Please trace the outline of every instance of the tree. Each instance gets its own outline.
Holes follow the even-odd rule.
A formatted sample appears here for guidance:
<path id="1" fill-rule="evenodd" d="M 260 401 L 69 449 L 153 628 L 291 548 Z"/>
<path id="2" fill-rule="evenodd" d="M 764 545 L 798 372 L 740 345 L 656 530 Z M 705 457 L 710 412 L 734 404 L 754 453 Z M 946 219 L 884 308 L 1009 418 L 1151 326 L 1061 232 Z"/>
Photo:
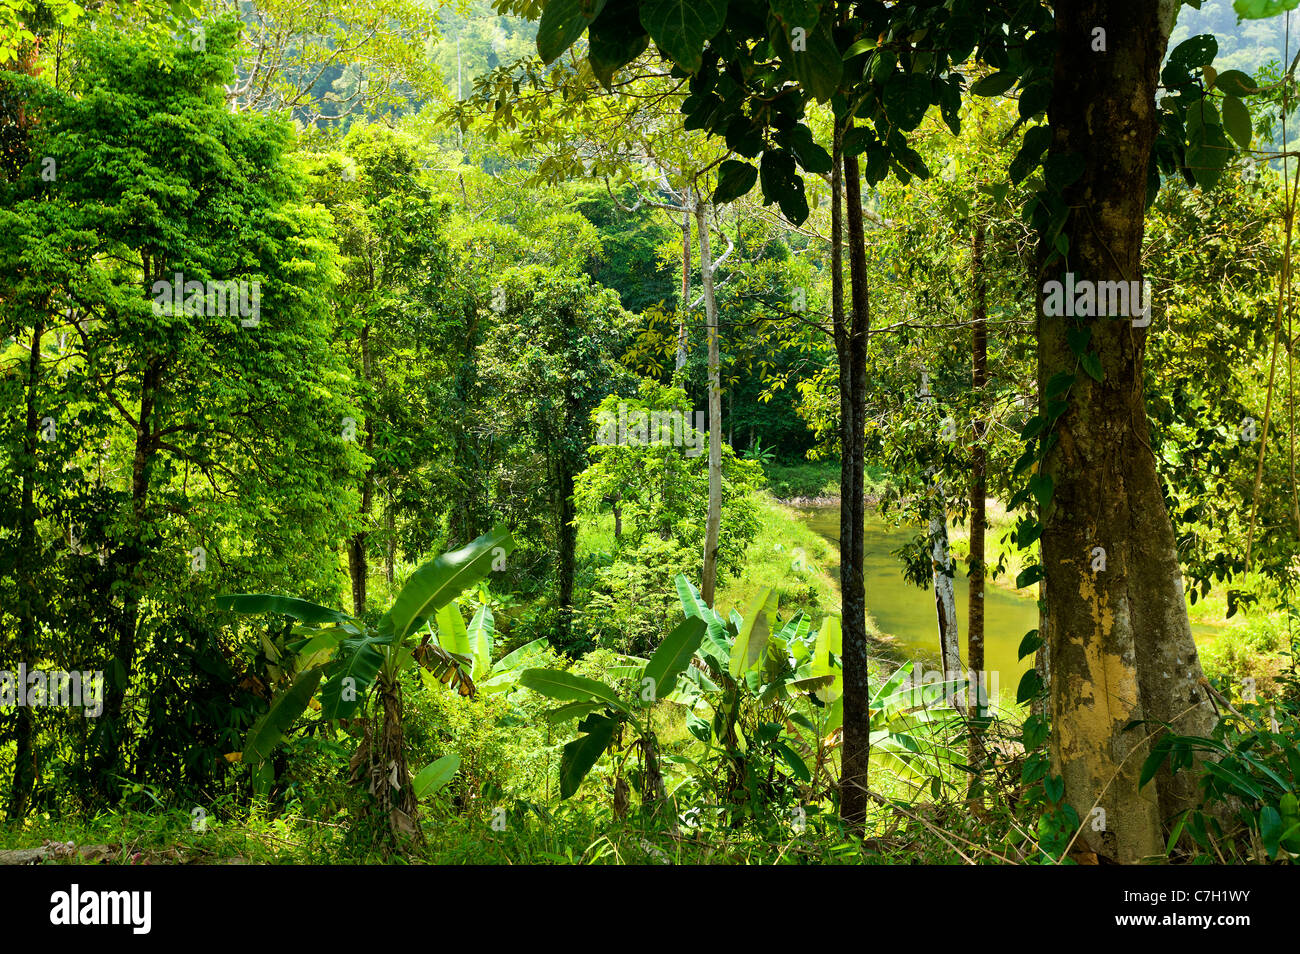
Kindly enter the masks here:
<path id="1" fill-rule="evenodd" d="M 532 443 L 542 452 L 549 471 L 543 487 L 548 495 L 556 544 L 555 568 L 558 609 L 556 646 L 567 649 L 571 638 L 576 557 L 574 479 L 585 468 L 590 416 L 618 374 L 610 354 L 625 317 L 613 291 L 593 286 L 587 277 L 530 266 L 505 272 L 494 298 L 499 318 L 485 340 L 481 373 L 484 388 L 492 395 L 505 431 L 522 444 Z"/>
<path id="2" fill-rule="evenodd" d="M 341 143 L 345 153 L 320 156 L 316 193 L 334 214 L 343 261 L 343 278 L 336 301 L 338 327 L 351 336 L 349 357 L 360 385 L 364 422 L 349 417 L 338 423 L 342 439 L 360 443 L 369 461 L 361 485 L 360 525 L 348 545 L 354 616 L 362 617 L 366 610 L 368 555 L 377 482 L 382 483 L 386 524 L 392 523 L 403 470 L 417 469 L 422 462 L 419 447 L 437 427 L 422 413 L 425 400 L 417 399 L 454 374 L 445 355 L 464 333 L 462 298 L 451 279 L 452 261 L 445 236 L 446 208 L 421 169 L 415 141 L 380 126 L 355 125 Z M 394 529 L 388 528 L 390 583 Z M 417 342 L 427 350 L 416 358 Z"/>
<path id="3" fill-rule="evenodd" d="M 292 495 L 302 519 L 268 532 L 259 552 L 272 567 L 291 551 L 308 577 L 326 572 L 315 545 L 333 532 L 347 499 L 331 487 L 352 465 L 344 446 L 321 424 L 346 414 L 346 386 L 325 396 L 317 384 L 341 372 L 325 345 L 329 335 L 320 303 L 335 274 L 319 215 L 302 204 L 299 180 L 282 159 L 288 132 L 281 125 L 229 115 L 218 93 L 237 31 L 228 21 L 210 28 L 206 50 L 152 45 L 108 30 L 84 34 L 76 50 L 80 64 L 74 91 L 33 90 L 43 117 L 16 202 L 3 211 L 6 324 L 47 327 L 66 350 L 39 401 L 45 408 L 44 468 L 60 479 L 45 486 L 51 504 L 40 516 L 45 540 L 67 539 L 60 571 L 69 572 L 100 555 L 107 575 L 101 591 L 70 594 L 60 630 L 85 635 L 83 650 L 107 655 L 108 688 L 104 714 L 92 733 L 97 783 L 111 792 L 130 767 L 122 749 L 144 725 L 132 702 L 159 673 L 136 672 L 142 654 L 156 651 L 170 613 L 184 614 L 185 595 L 203 588 L 209 558 L 222 575 L 243 556 L 237 528 L 258 520 L 273 499 Z M 100 601 L 97 616 L 87 620 L 73 598 Z M 61 503 L 81 497 L 83 510 L 71 511 Z M 164 579 L 173 599 L 156 599 Z M 172 78 L 164 88 L 155 79 L 164 69 Z"/>

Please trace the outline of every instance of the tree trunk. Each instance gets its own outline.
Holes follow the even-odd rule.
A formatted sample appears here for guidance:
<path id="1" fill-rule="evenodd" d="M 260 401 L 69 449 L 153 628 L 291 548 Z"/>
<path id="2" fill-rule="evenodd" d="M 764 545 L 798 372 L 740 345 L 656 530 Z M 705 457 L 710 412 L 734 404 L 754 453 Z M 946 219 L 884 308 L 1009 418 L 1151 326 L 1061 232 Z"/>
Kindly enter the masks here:
<path id="1" fill-rule="evenodd" d="M 932 576 L 934 587 L 941 664 L 944 671 L 944 682 L 958 678 L 962 669 L 959 642 L 959 626 L 957 617 L 953 576 L 949 572 L 951 562 L 947 524 L 945 491 L 942 480 L 936 478 L 933 482 L 933 495 L 929 530 L 932 543 Z"/>
<path id="2" fill-rule="evenodd" d="M 148 359 L 142 374 L 131 483 L 132 525 L 129 539 L 113 558 L 118 565 L 117 577 L 123 582 L 123 609 L 118 621 L 117 643 L 114 660 L 121 669 L 106 680 L 105 702 L 103 718 L 108 726 L 104 746 L 97 755 L 95 769 L 104 790 L 111 794 L 117 792 L 117 784 L 111 777 L 126 772 L 120 764 L 121 743 L 131 727 L 124 717 L 125 703 L 134 669 L 141 600 L 144 584 L 139 572 L 149 548 L 144 525 L 148 515 L 148 499 L 159 423 L 155 419 L 155 406 L 163 375 L 164 359 L 155 356 Z"/>
<path id="3" fill-rule="evenodd" d="M 976 411 L 974 420 L 971 465 L 969 540 L 968 636 L 967 665 L 976 680 L 973 715 L 977 720 L 984 716 L 984 629 L 985 549 L 987 482 L 985 437 L 988 428 L 983 417 L 986 399 L 987 373 L 987 286 L 984 260 L 986 224 L 982 217 L 977 220 L 972 249 L 973 307 L 972 344 L 972 382 Z M 972 766 L 982 762 L 981 726 L 976 722 L 971 725 L 970 759 Z"/>
<path id="4" fill-rule="evenodd" d="M 1127 863 L 1163 852 L 1163 825 L 1173 813 L 1194 804 L 1193 775 L 1185 772 L 1174 782 L 1166 772 L 1139 790 L 1138 777 L 1154 722 L 1170 722 L 1179 733 L 1208 735 L 1215 719 L 1197 684 L 1202 672 L 1190 631 L 1175 540 L 1150 446 L 1143 387 L 1146 331 L 1125 318 L 1054 318 L 1044 316 L 1039 289 L 1039 390 L 1058 372 L 1076 375 L 1067 410 L 1051 429 L 1057 440 L 1043 467 L 1054 483 L 1053 499 L 1043 514 L 1042 554 L 1046 583 L 1046 633 L 1052 669 L 1050 701 L 1054 769 L 1065 778 L 1066 798 L 1084 822 L 1080 839 L 1099 854 Z M 1070 267 L 1077 281 L 1139 281 L 1148 168 L 1157 127 L 1154 95 L 1176 4 L 1137 4 L 1124 0 L 1062 0 L 1056 6 L 1058 41 L 1050 119 L 1054 133 L 1051 155 L 1074 153 L 1085 159 L 1084 173 L 1065 193 Z M 1072 324 L 1091 328 L 1091 348 L 1099 357 L 1104 379 L 1099 384 L 1079 368 L 1065 336 Z M 1039 270 L 1042 281 L 1063 280 L 1064 264 Z M 1104 29 L 1110 52 L 1091 51 L 1096 28 Z M 1094 802 L 1105 810 L 1103 831 L 1095 830 Z M 1133 720 L 1150 720 L 1148 725 L 1125 731 Z"/>
<path id="5" fill-rule="evenodd" d="M 368 532 L 363 528 L 353 536 L 349 544 L 349 566 L 352 588 L 353 616 L 360 617 L 365 613 L 367 601 L 367 576 L 368 570 L 367 547 Z M 374 480 L 372 466 L 368 464 L 362 483 L 362 497 L 360 515 L 363 527 L 368 521 L 372 506 Z M 363 387 L 367 387 L 371 379 L 371 361 L 369 337 L 370 328 L 367 322 L 361 329 L 362 369 Z M 374 445 L 373 408 L 367 408 L 365 448 L 368 457 L 373 458 Z"/>
<path id="6" fill-rule="evenodd" d="M 682 219 L 682 278 L 678 338 L 675 365 L 675 370 L 682 370 L 687 359 L 687 317 L 690 307 L 690 269 L 691 261 L 690 238 L 690 196 L 689 192 L 683 196 Z"/>
<path id="7" fill-rule="evenodd" d="M 843 646 L 843 727 L 840 816 L 853 830 L 861 831 L 865 822 L 868 793 L 870 746 L 869 713 L 869 691 L 864 568 L 864 462 L 866 371 L 866 350 L 870 319 L 866 272 L 865 245 L 858 159 L 843 156 L 842 143 L 846 129 L 837 129 L 833 145 L 832 266 L 832 317 L 839 368 L 841 464 L 841 578 Z M 841 157 L 846 207 L 851 286 L 851 316 L 846 320 L 843 307 L 840 190 Z"/>
<path id="8" fill-rule="evenodd" d="M 558 545 L 558 578 L 561 646 L 567 648 L 571 637 L 576 565 L 576 513 L 573 493 L 577 467 L 567 451 L 562 451 L 558 463 L 558 502 L 559 506 L 557 535 Z"/>
<path id="9" fill-rule="evenodd" d="M 32 666 L 36 663 L 35 584 L 33 576 L 37 566 L 34 492 L 39 419 L 37 401 L 46 300 L 42 299 L 33 329 L 25 388 L 25 422 L 21 463 L 21 495 L 18 549 L 15 555 L 14 574 L 18 596 L 18 660 Z M 13 780 L 5 815 L 12 820 L 25 816 L 36 773 L 32 708 L 22 703 L 26 686 L 17 686 L 20 696 L 16 723 Z"/>
<path id="10" fill-rule="evenodd" d="M 717 569 L 717 554 L 719 543 L 721 508 L 721 416 L 720 362 L 717 325 L 718 315 L 713 283 L 712 266 L 706 217 L 707 203 L 700 197 L 695 207 L 707 328 L 709 407 L 709 444 L 708 473 L 709 481 L 701 595 L 707 606 L 713 606 Z"/>

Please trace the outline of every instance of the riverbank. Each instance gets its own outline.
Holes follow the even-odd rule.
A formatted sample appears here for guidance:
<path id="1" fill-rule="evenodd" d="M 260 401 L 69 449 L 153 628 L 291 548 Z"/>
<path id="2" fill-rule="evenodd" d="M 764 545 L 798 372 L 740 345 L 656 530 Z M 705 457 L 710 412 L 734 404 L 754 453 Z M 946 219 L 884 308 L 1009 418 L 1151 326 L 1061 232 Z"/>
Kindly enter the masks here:
<path id="1" fill-rule="evenodd" d="M 841 594 L 838 580 L 839 552 L 837 547 L 808 525 L 794 505 L 766 493 L 760 494 L 760 530 L 747 549 L 745 571 L 737 578 L 729 579 L 720 585 L 716 606 L 729 610 L 733 606 L 743 614 L 762 586 L 773 585 L 777 591 L 781 616 L 785 619 L 801 610 L 812 619 L 815 628 L 826 615 L 839 615 L 841 611 Z M 874 619 L 867 617 L 869 652 L 872 657 L 897 663 L 908 657 L 896 640 L 881 631 Z"/>
<path id="2" fill-rule="evenodd" d="M 1029 599 L 1037 599 L 1036 587 L 1017 587 L 1015 581 L 1026 564 L 1025 554 L 1014 545 L 1010 538 L 1015 522 L 1002 503 L 994 498 L 988 498 L 986 503 L 987 521 L 985 546 L 986 584 Z M 837 495 L 779 497 L 775 502 L 785 507 L 797 510 L 822 509 L 840 509 L 843 498 Z M 949 544 L 952 556 L 960 568 L 966 567 L 969 559 L 969 526 L 949 525 Z M 879 493 L 863 495 L 868 520 L 881 519 L 875 511 L 880 499 Z"/>

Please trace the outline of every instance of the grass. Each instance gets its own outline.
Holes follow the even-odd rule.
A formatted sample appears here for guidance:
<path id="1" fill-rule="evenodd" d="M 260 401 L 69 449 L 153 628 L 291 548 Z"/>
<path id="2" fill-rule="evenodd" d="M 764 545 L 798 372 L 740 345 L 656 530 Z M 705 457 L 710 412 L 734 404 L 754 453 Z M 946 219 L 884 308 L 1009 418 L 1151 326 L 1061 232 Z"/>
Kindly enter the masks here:
<path id="1" fill-rule="evenodd" d="M 779 500 L 807 499 L 812 500 L 837 500 L 840 496 L 840 464 L 838 460 L 824 461 L 798 461 L 790 463 L 769 463 L 764 465 L 768 491 Z M 883 467 L 867 465 L 864 475 L 865 496 L 872 498 L 881 495 L 888 483 L 887 473 Z"/>
<path id="2" fill-rule="evenodd" d="M 867 846 L 845 834 L 836 818 L 823 812 L 808 812 L 804 826 L 780 822 L 684 829 L 674 838 L 658 823 L 631 815 L 619 821 L 593 806 L 594 800 L 574 800 L 549 809 L 508 812 L 497 824 L 450 814 L 424 813 L 425 846 L 400 857 L 351 847 L 340 825 L 325 825 L 289 811 L 274 820 L 257 811 L 213 821 L 202 832 L 191 829 L 189 816 L 180 810 L 157 813 L 103 813 L 92 818 L 70 817 L 59 820 L 29 819 L 23 828 L 0 824 L 0 847 L 40 845 L 41 839 L 77 846 L 107 846 L 90 857 L 101 863 L 127 865 L 190 864 L 430 864 L 845 864 L 918 862 L 956 863 L 959 858 L 937 839 L 928 840 L 897 813 L 873 805 L 868 830 L 878 838 Z M 47 858 L 45 864 L 85 864 L 81 854 Z"/>

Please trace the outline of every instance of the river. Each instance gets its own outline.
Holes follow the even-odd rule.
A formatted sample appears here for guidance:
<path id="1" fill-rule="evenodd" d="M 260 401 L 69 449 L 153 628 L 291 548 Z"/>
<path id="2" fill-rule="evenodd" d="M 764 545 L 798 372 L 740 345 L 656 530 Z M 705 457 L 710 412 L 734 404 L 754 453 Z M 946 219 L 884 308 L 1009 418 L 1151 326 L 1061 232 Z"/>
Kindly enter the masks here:
<path id="1" fill-rule="evenodd" d="M 867 609 L 882 633 L 890 636 L 907 657 L 937 668 L 939 658 L 936 612 L 932 588 L 923 590 L 905 582 L 899 558 L 892 553 L 907 543 L 916 531 L 907 527 L 897 529 L 869 511 L 865 525 L 864 554 Z M 1018 660 L 1018 649 L 1025 634 L 1039 625 L 1036 595 L 1024 595 L 1004 587 L 985 584 L 985 671 L 989 673 L 991 696 L 1001 695 L 1005 703 L 1012 703 L 1022 674 L 1032 666 L 1033 657 Z M 808 526 L 838 548 L 840 528 L 840 507 L 836 505 L 795 507 Z M 955 580 L 960 646 L 965 660 L 969 585 L 964 566 L 959 565 Z M 1212 624 L 1194 623 L 1191 630 L 1198 643 L 1218 632 Z"/>
<path id="2" fill-rule="evenodd" d="M 867 609 L 881 632 L 890 636 L 907 657 L 937 668 L 939 659 L 936 612 L 933 589 L 923 590 L 904 581 L 900 559 L 892 553 L 907 543 L 916 533 L 910 528 L 895 528 L 869 512 L 866 522 L 864 554 Z M 1032 656 L 1023 661 L 1017 659 L 1018 649 L 1025 634 L 1039 625 L 1036 597 L 1027 597 L 1003 588 L 985 584 L 985 669 L 990 675 L 990 695 L 1012 701 L 1021 676 L 1033 664 Z M 840 527 L 839 505 L 796 508 L 809 527 L 838 548 Z M 963 566 L 955 576 L 960 642 L 964 661 L 969 587 Z"/>

